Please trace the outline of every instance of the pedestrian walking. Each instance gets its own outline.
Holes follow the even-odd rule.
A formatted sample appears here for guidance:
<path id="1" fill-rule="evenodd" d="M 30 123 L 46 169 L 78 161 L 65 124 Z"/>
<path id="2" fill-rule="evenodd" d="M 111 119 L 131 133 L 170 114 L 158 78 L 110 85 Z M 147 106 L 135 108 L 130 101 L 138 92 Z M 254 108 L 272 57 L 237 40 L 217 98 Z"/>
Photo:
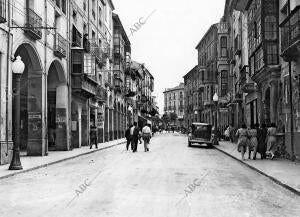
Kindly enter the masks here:
<path id="1" fill-rule="evenodd" d="M 263 123 L 260 128 L 259 128 L 257 132 L 258 144 L 258 153 L 260 153 L 261 159 L 266 159 L 266 155 L 267 145 L 266 141 L 267 135 L 267 130 L 266 125 L 267 124 Z"/>
<path id="2" fill-rule="evenodd" d="M 236 135 L 236 136 L 238 139 L 238 151 L 241 152 L 242 160 L 245 160 L 244 155 L 247 149 L 249 142 L 248 137 L 248 133 L 247 126 L 244 124 L 243 123 L 241 128 L 237 130 Z"/>
<path id="3" fill-rule="evenodd" d="M 230 132 L 229 127 L 230 126 L 226 127 L 224 134 L 225 140 L 228 141 L 230 140 Z"/>
<path id="4" fill-rule="evenodd" d="M 233 129 L 232 125 L 229 125 L 228 129 L 229 131 L 229 138 L 230 142 L 232 142 L 233 144 L 234 140 L 234 134 L 235 136 L 234 127 Z"/>
<path id="5" fill-rule="evenodd" d="M 149 150 L 149 145 L 152 134 L 151 130 L 150 125 L 146 124 L 143 128 L 142 131 L 142 135 L 144 142 L 144 148 L 145 152 L 148 152 Z"/>
<path id="6" fill-rule="evenodd" d="M 90 148 L 91 150 L 94 143 L 97 150 L 98 149 L 97 134 L 97 127 L 94 125 L 92 125 L 90 131 Z"/>
<path id="7" fill-rule="evenodd" d="M 127 142 L 126 145 L 126 149 L 128 152 L 129 146 L 130 144 L 131 146 L 131 150 L 133 150 L 133 147 L 131 141 L 130 129 L 134 126 L 132 125 L 128 126 L 130 127 L 125 131 L 125 137 Z"/>
<path id="8" fill-rule="evenodd" d="M 253 160 L 256 160 L 257 149 L 258 145 L 257 132 L 257 128 L 258 128 L 257 124 L 253 125 L 252 125 L 250 130 L 248 130 L 249 141 L 249 145 L 248 148 L 249 154 L 248 159 L 251 159 L 251 153 L 253 150 Z"/>
<path id="9" fill-rule="evenodd" d="M 271 124 L 267 131 L 267 154 L 270 154 L 271 155 L 271 159 L 275 158 L 274 157 L 274 154 L 276 150 L 277 146 L 276 145 L 276 137 L 277 129 L 275 123 L 271 123 Z"/>
<path id="10" fill-rule="evenodd" d="M 131 127 L 130 132 L 131 137 L 131 141 L 133 148 L 133 152 L 137 152 L 138 143 L 139 137 L 139 130 L 137 126 L 137 122 L 134 122 L 134 125 Z"/>

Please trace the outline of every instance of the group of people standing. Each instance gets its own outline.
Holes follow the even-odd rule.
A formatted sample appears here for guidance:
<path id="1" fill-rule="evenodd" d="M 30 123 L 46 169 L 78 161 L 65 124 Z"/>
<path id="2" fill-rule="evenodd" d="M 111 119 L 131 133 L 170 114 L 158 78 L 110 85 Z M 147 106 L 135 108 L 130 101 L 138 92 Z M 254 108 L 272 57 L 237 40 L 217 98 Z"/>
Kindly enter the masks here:
<path id="1" fill-rule="evenodd" d="M 147 124 L 140 130 L 137 125 L 137 122 L 133 122 L 135 123 L 129 127 L 126 131 L 125 133 L 125 137 L 127 141 L 126 145 L 126 149 L 127 151 L 129 150 L 129 146 L 131 146 L 131 150 L 134 152 L 137 152 L 138 144 L 139 142 L 140 144 L 142 143 L 141 138 L 143 138 L 144 142 L 144 148 L 145 152 L 148 152 L 149 150 L 149 146 L 150 140 L 152 136 L 151 128 L 149 124 Z"/>
<path id="2" fill-rule="evenodd" d="M 241 128 L 237 130 L 236 135 L 238 139 L 238 151 L 241 152 L 242 159 L 245 160 L 245 159 L 244 155 L 248 149 L 248 159 L 251 159 L 251 154 L 253 151 L 253 155 L 252 159 L 255 160 L 256 158 L 257 153 L 259 153 L 261 157 L 261 159 L 266 159 L 266 158 L 268 154 L 272 160 L 274 157 L 274 153 L 276 149 L 276 135 L 277 131 L 275 123 L 271 123 L 268 127 L 264 124 L 260 126 L 257 124 L 252 125 L 250 129 L 247 129 L 247 126 L 243 123 Z"/>

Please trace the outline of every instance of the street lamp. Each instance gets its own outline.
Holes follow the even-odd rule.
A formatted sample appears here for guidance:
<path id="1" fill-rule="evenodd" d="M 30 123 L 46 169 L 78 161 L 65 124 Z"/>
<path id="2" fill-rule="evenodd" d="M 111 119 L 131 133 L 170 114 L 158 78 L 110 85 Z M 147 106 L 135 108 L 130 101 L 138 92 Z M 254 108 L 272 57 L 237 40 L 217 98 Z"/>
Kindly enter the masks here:
<path id="1" fill-rule="evenodd" d="M 12 72 L 14 73 L 16 81 L 16 87 L 14 97 L 15 111 L 14 109 L 15 117 L 14 122 L 15 132 L 13 150 L 13 155 L 12 160 L 9 167 L 9 170 L 21 170 L 23 169 L 21 164 L 20 157 L 20 85 L 21 77 L 24 71 L 25 67 L 25 65 L 22 60 L 20 56 L 17 56 L 15 61 L 12 64 Z"/>
<path id="2" fill-rule="evenodd" d="M 197 118 L 198 112 L 196 109 L 194 112 L 196 119 L 195 117 L 196 121 L 197 123 Z"/>
<path id="3" fill-rule="evenodd" d="M 218 144 L 218 140 L 217 131 L 218 133 L 217 126 L 217 121 L 218 105 L 219 98 L 216 92 L 213 97 L 213 100 L 215 104 L 215 122 L 214 126 L 215 128 L 214 132 L 215 130 L 214 135 L 214 139 L 213 143 L 216 145 Z"/>

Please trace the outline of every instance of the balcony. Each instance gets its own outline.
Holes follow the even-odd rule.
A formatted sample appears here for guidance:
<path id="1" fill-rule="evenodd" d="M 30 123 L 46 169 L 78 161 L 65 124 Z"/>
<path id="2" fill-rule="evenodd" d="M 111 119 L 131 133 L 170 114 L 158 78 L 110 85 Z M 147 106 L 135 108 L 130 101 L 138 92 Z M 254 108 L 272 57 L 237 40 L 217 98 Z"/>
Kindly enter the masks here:
<path id="1" fill-rule="evenodd" d="M 71 80 L 72 92 L 77 94 L 82 95 L 88 98 L 93 97 L 95 97 L 97 93 L 97 82 L 95 82 L 91 79 L 85 74 L 79 73 L 72 73 Z"/>
<path id="2" fill-rule="evenodd" d="M 96 41 L 92 41 L 91 44 L 91 52 L 92 56 L 94 56 L 96 61 L 100 68 L 104 66 L 106 63 L 106 58 L 105 58 L 101 49 Z"/>
<path id="3" fill-rule="evenodd" d="M 233 96 L 233 102 L 238 103 L 244 102 L 243 101 L 243 97 L 241 93 L 235 93 Z"/>
<path id="4" fill-rule="evenodd" d="M 114 86 L 114 84 L 111 74 L 109 73 L 105 80 L 105 85 L 108 87 L 113 88 Z"/>
<path id="5" fill-rule="evenodd" d="M 136 96 L 136 91 L 134 91 L 134 90 L 130 88 L 126 88 L 125 93 L 125 97 L 132 97 Z"/>
<path id="6" fill-rule="evenodd" d="M 0 23 L 5 23 L 6 21 L 6 0 L 0 0 Z"/>
<path id="7" fill-rule="evenodd" d="M 26 28 L 24 29 L 25 33 L 31 37 L 32 39 L 37 40 L 42 38 L 42 32 L 40 27 L 42 27 L 42 18 L 35 13 L 34 10 L 30 9 L 31 8 L 26 8 L 26 21 L 25 26 Z"/>
<path id="8" fill-rule="evenodd" d="M 107 93 L 105 88 L 98 85 L 96 90 L 96 94 L 95 99 L 99 102 L 106 102 L 107 98 Z"/>
<path id="9" fill-rule="evenodd" d="M 88 34 L 85 34 L 83 38 L 83 47 L 85 51 L 85 52 L 89 53 L 91 50 L 91 44 L 89 39 L 88 38 Z"/>
<path id="10" fill-rule="evenodd" d="M 217 83 L 217 79 L 213 76 L 215 75 L 211 75 L 209 78 L 207 77 L 203 80 L 203 84 L 216 84 Z M 197 91 L 197 87 L 196 89 L 193 91 Z M 213 72 L 207 72 L 210 73 L 215 73 Z"/>
<path id="11" fill-rule="evenodd" d="M 291 61 L 296 60 L 299 55 L 300 46 L 300 6 L 297 6 L 287 18 L 280 24 L 281 30 L 281 55 L 285 61 Z"/>
<path id="12" fill-rule="evenodd" d="M 67 48 L 67 44 L 68 44 L 67 40 L 58 33 L 56 33 L 55 36 L 54 51 L 54 55 L 60 58 L 62 58 L 66 57 Z"/>
<path id="13" fill-rule="evenodd" d="M 114 73 L 114 79 L 118 80 L 122 82 L 123 82 L 122 72 L 119 70 L 115 70 L 113 71 Z"/>
<path id="14" fill-rule="evenodd" d="M 121 50 L 120 45 L 114 45 L 114 51 L 113 49 L 114 53 L 113 51 L 115 57 L 120 57 L 121 55 Z"/>
<path id="15" fill-rule="evenodd" d="M 81 33 L 77 30 L 75 26 L 73 26 L 72 33 L 72 47 L 81 47 L 81 40 L 82 36 Z"/>
<path id="16" fill-rule="evenodd" d="M 213 106 L 214 104 L 213 100 L 211 99 L 207 99 L 209 100 L 204 100 L 203 105 L 206 106 Z"/>

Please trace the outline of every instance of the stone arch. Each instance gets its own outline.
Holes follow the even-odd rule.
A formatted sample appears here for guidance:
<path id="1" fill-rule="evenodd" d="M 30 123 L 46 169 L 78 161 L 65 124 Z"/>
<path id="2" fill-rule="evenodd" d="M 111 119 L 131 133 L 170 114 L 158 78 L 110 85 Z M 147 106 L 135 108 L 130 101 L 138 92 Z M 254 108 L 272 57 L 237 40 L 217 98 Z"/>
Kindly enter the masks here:
<path id="1" fill-rule="evenodd" d="M 68 128 L 68 123 L 69 116 L 68 107 L 68 91 L 67 80 L 65 75 L 65 71 L 60 61 L 56 59 L 52 61 L 49 67 L 47 75 L 47 109 L 48 139 L 48 143 L 49 149 L 56 150 L 63 150 L 61 151 L 69 150 L 68 135 L 67 136 Z"/>
<path id="2" fill-rule="evenodd" d="M 47 149 L 45 140 L 45 136 L 46 130 L 44 122 L 45 118 L 45 113 L 43 107 L 43 103 L 45 99 L 45 95 L 43 93 L 43 82 L 44 78 L 43 72 L 43 68 L 40 57 L 34 45 L 28 42 L 25 42 L 18 45 L 14 53 L 14 57 L 20 56 L 25 65 L 24 71 L 21 77 L 21 84 L 19 92 L 16 89 L 16 78 L 14 74 L 12 80 L 12 85 L 14 94 L 20 94 L 20 108 L 16 108 L 15 102 L 12 103 L 13 110 L 18 109 L 21 114 L 20 126 L 21 149 L 27 149 L 27 155 L 32 156 L 37 155 L 42 156 L 47 153 Z M 13 123 L 13 140 L 15 133 L 14 131 L 15 127 Z M 14 121 L 14 116 L 12 116 L 12 117 Z"/>

